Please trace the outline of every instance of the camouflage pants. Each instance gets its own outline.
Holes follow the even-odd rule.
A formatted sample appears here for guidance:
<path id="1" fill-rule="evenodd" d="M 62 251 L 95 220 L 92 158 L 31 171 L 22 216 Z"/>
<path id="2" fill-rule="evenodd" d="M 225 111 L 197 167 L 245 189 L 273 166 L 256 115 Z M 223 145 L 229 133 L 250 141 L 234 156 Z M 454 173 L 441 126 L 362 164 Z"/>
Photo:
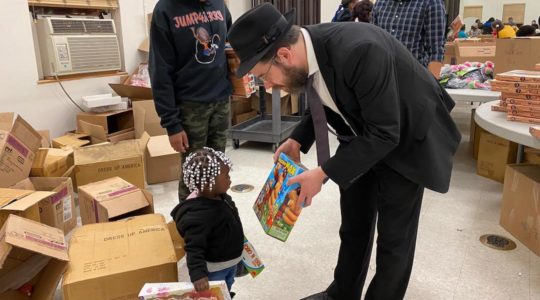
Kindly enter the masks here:
<path id="1" fill-rule="evenodd" d="M 229 123 L 229 100 L 226 101 L 207 103 L 185 101 L 179 105 L 182 118 L 182 125 L 188 137 L 189 145 L 188 151 L 181 156 L 181 160 L 182 166 L 185 159 L 190 153 L 206 146 L 221 151 L 225 151 L 226 139 L 226 133 Z M 189 194 L 189 190 L 183 181 L 182 173 L 179 183 L 178 197 L 180 201 L 184 200 Z"/>

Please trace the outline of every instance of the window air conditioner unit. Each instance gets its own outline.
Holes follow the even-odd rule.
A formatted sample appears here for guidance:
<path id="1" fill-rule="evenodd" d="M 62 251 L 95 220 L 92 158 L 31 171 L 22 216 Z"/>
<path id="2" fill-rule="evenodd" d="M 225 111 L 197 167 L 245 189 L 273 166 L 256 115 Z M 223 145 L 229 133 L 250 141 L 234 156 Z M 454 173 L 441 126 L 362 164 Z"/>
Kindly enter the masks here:
<path id="1" fill-rule="evenodd" d="M 65 18 L 45 18 L 38 20 L 37 30 L 44 76 L 52 76 L 107 71 L 121 70 L 121 59 L 118 41 L 113 19 L 87 19 Z"/>

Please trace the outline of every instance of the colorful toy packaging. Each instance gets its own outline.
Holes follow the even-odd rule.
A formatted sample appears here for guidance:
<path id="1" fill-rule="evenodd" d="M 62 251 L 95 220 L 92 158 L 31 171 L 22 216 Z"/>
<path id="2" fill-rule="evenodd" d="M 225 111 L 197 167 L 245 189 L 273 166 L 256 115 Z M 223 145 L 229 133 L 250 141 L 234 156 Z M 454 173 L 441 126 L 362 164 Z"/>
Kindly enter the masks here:
<path id="1" fill-rule="evenodd" d="M 141 290 L 139 294 L 139 300 L 158 300 L 162 299 L 171 300 L 231 300 L 231 298 L 225 281 L 209 281 L 209 290 L 200 292 L 196 292 L 192 283 L 188 282 L 155 283 L 146 283 Z"/>
<path id="2" fill-rule="evenodd" d="M 263 271 L 265 267 L 252 244 L 248 240 L 245 236 L 244 238 L 244 247 L 242 255 L 242 261 L 244 265 L 252 277 L 255 277 Z"/>
<path id="3" fill-rule="evenodd" d="M 297 203 L 300 187 L 298 184 L 289 185 L 287 180 L 307 170 L 304 166 L 295 162 L 282 153 L 281 153 L 277 162 L 270 173 L 253 207 L 256 214 L 265 232 L 269 235 L 282 241 L 286 241 L 301 211 L 301 207 Z"/>

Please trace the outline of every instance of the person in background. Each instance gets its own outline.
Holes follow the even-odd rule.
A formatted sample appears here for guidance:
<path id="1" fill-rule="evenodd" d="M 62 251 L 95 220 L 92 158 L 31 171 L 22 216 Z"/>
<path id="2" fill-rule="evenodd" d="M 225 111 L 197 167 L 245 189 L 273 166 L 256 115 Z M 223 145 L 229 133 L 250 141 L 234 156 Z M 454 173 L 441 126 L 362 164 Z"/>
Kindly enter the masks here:
<path id="1" fill-rule="evenodd" d="M 459 32 L 458 33 L 458 38 L 468 38 L 468 36 L 465 30 L 466 30 L 466 25 L 462 25 L 462 27 L 461 27 Z"/>
<path id="2" fill-rule="evenodd" d="M 406 47 L 383 29 L 364 22 L 329 23 L 312 25 L 302 28 L 293 25 L 294 10 L 282 15 L 273 5 L 266 3 L 252 9 L 237 19 L 229 33 L 229 40 L 240 59 L 239 76 L 250 72 L 262 80 L 267 88 L 280 87 L 288 91 L 306 89 L 309 109 L 288 139 L 275 152 L 274 161 L 282 151 L 295 161 L 300 161 L 300 151 L 306 154 L 315 142 L 319 167 L 315 167 L 289 179 L 289 183 L 299 183 L 302 188 L 296 205 L 309 206 L 328 178 L 339 185 L 341 217 L 340 237 L 341 244 L 333 282 L 326 291 L 307 297 L 302 300 L 360 300 L 368 271 L 376 227 L 378 234 L 376 241 L 376 271 L 367 289 L 365 299 L 403 299 L 412 270 L 418 225 L 424 188 L 444 193 L 449 187 L 454 153 L 460 143 L 460 133 L 450 114 L 454 102 L 428 70 L 422 66 Z M 340 145 L 331 157 L 328 142 L 329 124 L 334 130 Z M 328 252 L 313 259 L 330 259 Z"/>
<path id="3" fill-rule="evenodd" d="M 480 30 L 482 29 L 483 25 L 480 19 L 476 19 L 475 21 L 476 27 Z"/>
<path id="4" fill-rule="evenodd" d="M 481 31 L 477 26 L 478 25 L 471 25 L 471 28 L 468 34 L 469 37 L 476 37 L 480 36 L 482 32 Z"/>
<path id="5" fill-rule="evenodd" d="M 491 25 L 493 31 L 493 35 L 494 35 L 498 38 L 515 38 L 516 36 L 516 31 L 511 27 L 513 26 L 503 24 L 501 20 L 495 20 Z"/>
<path id="6" fill-rule="evenodd" d="M 205 147 L 192 153 L 187 157 L 183 166 L 184 181 L 191 192 L 187 199 L 179 204 L 172 210 L 171 215 L 177 227 L 185 242 L 186 260 L 190 278 L 194 285 L 196 291 L 204 291 L 209 289 L 209 281 L 224 280 L 232 297 L 231 287 L 234 281 L 237 265 L 241 260 L 244 242 L 244 234 L 238 211 L 231 197 L 226 193 L 231 183 L 229 172 L 232 165 L 231 161 L 220 151 Z"/>
<path id="7" fill-rule="evenodd" d="M 439 79 L 444 54 L 445 34 L 446 20 L 445 5 L 443 0 L 377 0 L 374 6 L 372 19 L 374 24 L 384 29 L 406 46 L 421 64 L 429 69 L 432 74 Z"/>
<path id="8" fill-rule="evenodd" d="M 356 21 L 360 22 L 371 23 L 373 7 L 373 3 L 369 0 L 363 0 L 359 2 L 354 6 L 352 17 L 352 21 Z"/>
<path id="9" fill-rule="evenodd" d="M 222 0 L 161 0 L 156 4 L 153 14 L 150 31 L 149 71 L 156 110 L 161 119 L 161 124 L 167 131 L 172 148 L 181 153 L 182 160 L 193 151 L 207 146 L 224 152 L 226 143 L 226 132 L 229 122 L 229 99 L 232 89 L 228 77 L 228 66 L 224 49 L 228 29 L 232 21 L 229 11 Z M 189 192 L 183 181 L 179 179 L 179 201 L 185 200 Z"/>
<path id="10" fill-rule="evenodd" d="M 536 28 L 531 25 L 524 25 L 520 27 L 516 33 L 517 38 L 518 37 L 533 36 L 536 34 Z"/>
<path id="11" fill-rule="evenodd" d="M 511 26 L 516 26 L 515 22 L 514 21 L 513 17 L 509 17 L 508 20 L 507 24 Z"/>
<path id="12" fill-rule="evenodd" d="M 332 22 L 345 22 L 352 21 L 352 14 L 355 4 L 359 1 L 357 0 L 342 0 L 332 20 Z"/>
<path id="13" fill-rule="evenodd" d="M 492 34 L 492 29 L 491 24 L 496 20 L 492 17 L 490 17 L 483 25 L 482 30 L 482 34 Z"/>

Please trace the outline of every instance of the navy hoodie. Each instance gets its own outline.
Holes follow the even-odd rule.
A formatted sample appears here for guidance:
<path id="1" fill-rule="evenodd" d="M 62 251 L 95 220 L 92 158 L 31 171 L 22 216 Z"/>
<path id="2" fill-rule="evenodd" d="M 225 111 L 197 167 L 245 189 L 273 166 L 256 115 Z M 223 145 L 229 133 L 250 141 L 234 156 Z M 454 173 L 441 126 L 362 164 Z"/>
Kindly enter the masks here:
<path id="1" fill-rule="evenodd" d="M 161 119 L 161 126 L 166 128 L 169 135 L 175 134 L 183 130 L 181 123 L 182 115 L 178 105 L 181 101 L 211 102 L 227 101 L 231 93 L 231 86 L 228 79 L 227 62 L 224 49 L 228 27 L 232 22 L 230 14 L 223 0 L 208 0 L 204 2 L 197 0 L 161 0 L 156 4 L 153 14 L 150 32 L 150 45 L 149 68 L 153 95 L 157 112 Z"/>

